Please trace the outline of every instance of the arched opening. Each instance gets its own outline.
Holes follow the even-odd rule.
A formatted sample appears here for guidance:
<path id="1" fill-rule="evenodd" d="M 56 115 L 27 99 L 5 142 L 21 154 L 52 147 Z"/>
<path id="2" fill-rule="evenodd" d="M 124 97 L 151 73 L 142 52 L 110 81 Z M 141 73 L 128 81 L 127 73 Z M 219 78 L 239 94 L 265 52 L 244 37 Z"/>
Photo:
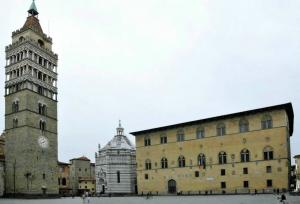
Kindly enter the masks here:
<path id="1" fill-rule="evenodd" d="M 38 43 L 40 47 L 44 47 L 44 42 L 43 41 L 39 39 L 38 42 Z"/>
<path id="2" fill-rule="evenodd" d="M 62 178 L 62 185 L 64 185 L 65 187 L 66 183 L 66 178 Z"/>
<path id="3" fill-rule="evenodd" d="M 176 181 L 172 179 L 168 181 L 168 193 L 172 193 L 170 194 L 176 193 Z"/>
<path id="4" fill-rule="evenodd" d="M 19 38 L 19 42 L 22 42 L 26 39 L 22 36 L 20 37 Z"/>

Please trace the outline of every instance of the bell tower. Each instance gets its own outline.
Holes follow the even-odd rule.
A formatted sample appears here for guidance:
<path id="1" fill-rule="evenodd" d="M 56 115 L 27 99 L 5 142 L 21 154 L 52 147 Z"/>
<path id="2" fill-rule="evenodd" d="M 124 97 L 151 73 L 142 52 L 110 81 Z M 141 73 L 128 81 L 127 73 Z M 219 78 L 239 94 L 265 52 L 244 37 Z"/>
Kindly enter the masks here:
<path id="1" fill-rule="evenodd" d="M 5 72 L 6 76 L 5 87 L 5 129 L 6 143 L 5 147 L 6 181 L 6 187 L 5 191 L 8 196 L 15 196 L 24 195 L 33 196 L 37 195 L 52 196 L 58 195 L 58 169 L 57 162 L 58 158 L 57 141 L 57 66 L 58 56 L 52 50 L 52 39 L 44 33 L 38 18 L 38 11 L 34 0 L 33 1 L 28 11 L 28 16 L 25 23 L 22 28 L 12 33 L 12 43 L 5 48 L 6 56 L 6 61 Z"/>

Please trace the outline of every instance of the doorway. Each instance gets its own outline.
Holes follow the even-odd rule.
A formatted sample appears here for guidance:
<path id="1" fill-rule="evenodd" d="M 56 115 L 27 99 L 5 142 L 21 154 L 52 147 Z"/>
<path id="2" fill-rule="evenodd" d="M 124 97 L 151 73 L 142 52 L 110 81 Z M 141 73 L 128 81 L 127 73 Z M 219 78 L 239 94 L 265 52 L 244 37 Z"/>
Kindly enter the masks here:
<path id="1" fill-rule="evenodd" d="M 168 193 L 174 194 L 175 192 L 176 194 L 176 181 L 172 179 L 168 181 Z"/>

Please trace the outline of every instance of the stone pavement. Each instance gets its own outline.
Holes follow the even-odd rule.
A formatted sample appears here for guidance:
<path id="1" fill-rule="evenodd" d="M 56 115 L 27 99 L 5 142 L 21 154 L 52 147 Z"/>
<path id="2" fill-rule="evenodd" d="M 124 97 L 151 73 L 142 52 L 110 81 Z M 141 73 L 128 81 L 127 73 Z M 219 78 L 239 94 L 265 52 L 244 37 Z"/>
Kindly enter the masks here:
<path id="1" fill-rule="evenodd" d="M 276 195 L 221 195 L 216 195 L 214 196 L 157 196 L 146 199 L 146 197 L 116 197 L 94 198 L 90 198 L 90 201 L 85 200 L 85 203 L 80 197 L 72 198 L 51 199 L 47 200 L 28 200 L 6 199 L 0 199 L 0 204 L 84 204 L 82 203 L 89 204 L 141 204 L 145 203 L 150 204 L 219 204 L 217 203 L 224 204 L 273 204 L 280 203 Z M 300 196 L 287 196 L 288 204 L 300 204 Z"/>

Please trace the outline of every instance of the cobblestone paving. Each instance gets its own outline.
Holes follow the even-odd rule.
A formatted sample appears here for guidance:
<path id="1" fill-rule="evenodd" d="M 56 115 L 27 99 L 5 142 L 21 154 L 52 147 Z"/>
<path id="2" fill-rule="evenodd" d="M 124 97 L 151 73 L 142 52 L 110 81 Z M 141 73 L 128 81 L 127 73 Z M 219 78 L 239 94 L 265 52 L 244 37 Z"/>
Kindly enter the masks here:
<path id="1" fill-rule="evenodd" d="M 80 197 L 72 198 L 67 198 L 44 200 L 28 200 L 6 199 L 0 199 L 0 204 L 84 204 L 82 203 L 89 204 L 140 204 L 144 203 L 151 204 L 219 204 L 255 204 L 273 204 L 280 203 L 276 195 L 238 195 L 232 196 L 228 195 L 226 196 L 173 196 L 175 197 L 168 196 L 164 196 L 154 197 L 147 199 L 144 197 L 123 197 L 101 198 L 90 198 L 89 203 L 86 199 L 84 203 Z M 287 204 L 300 204 L 300 196 L 287 196 Z"/>

